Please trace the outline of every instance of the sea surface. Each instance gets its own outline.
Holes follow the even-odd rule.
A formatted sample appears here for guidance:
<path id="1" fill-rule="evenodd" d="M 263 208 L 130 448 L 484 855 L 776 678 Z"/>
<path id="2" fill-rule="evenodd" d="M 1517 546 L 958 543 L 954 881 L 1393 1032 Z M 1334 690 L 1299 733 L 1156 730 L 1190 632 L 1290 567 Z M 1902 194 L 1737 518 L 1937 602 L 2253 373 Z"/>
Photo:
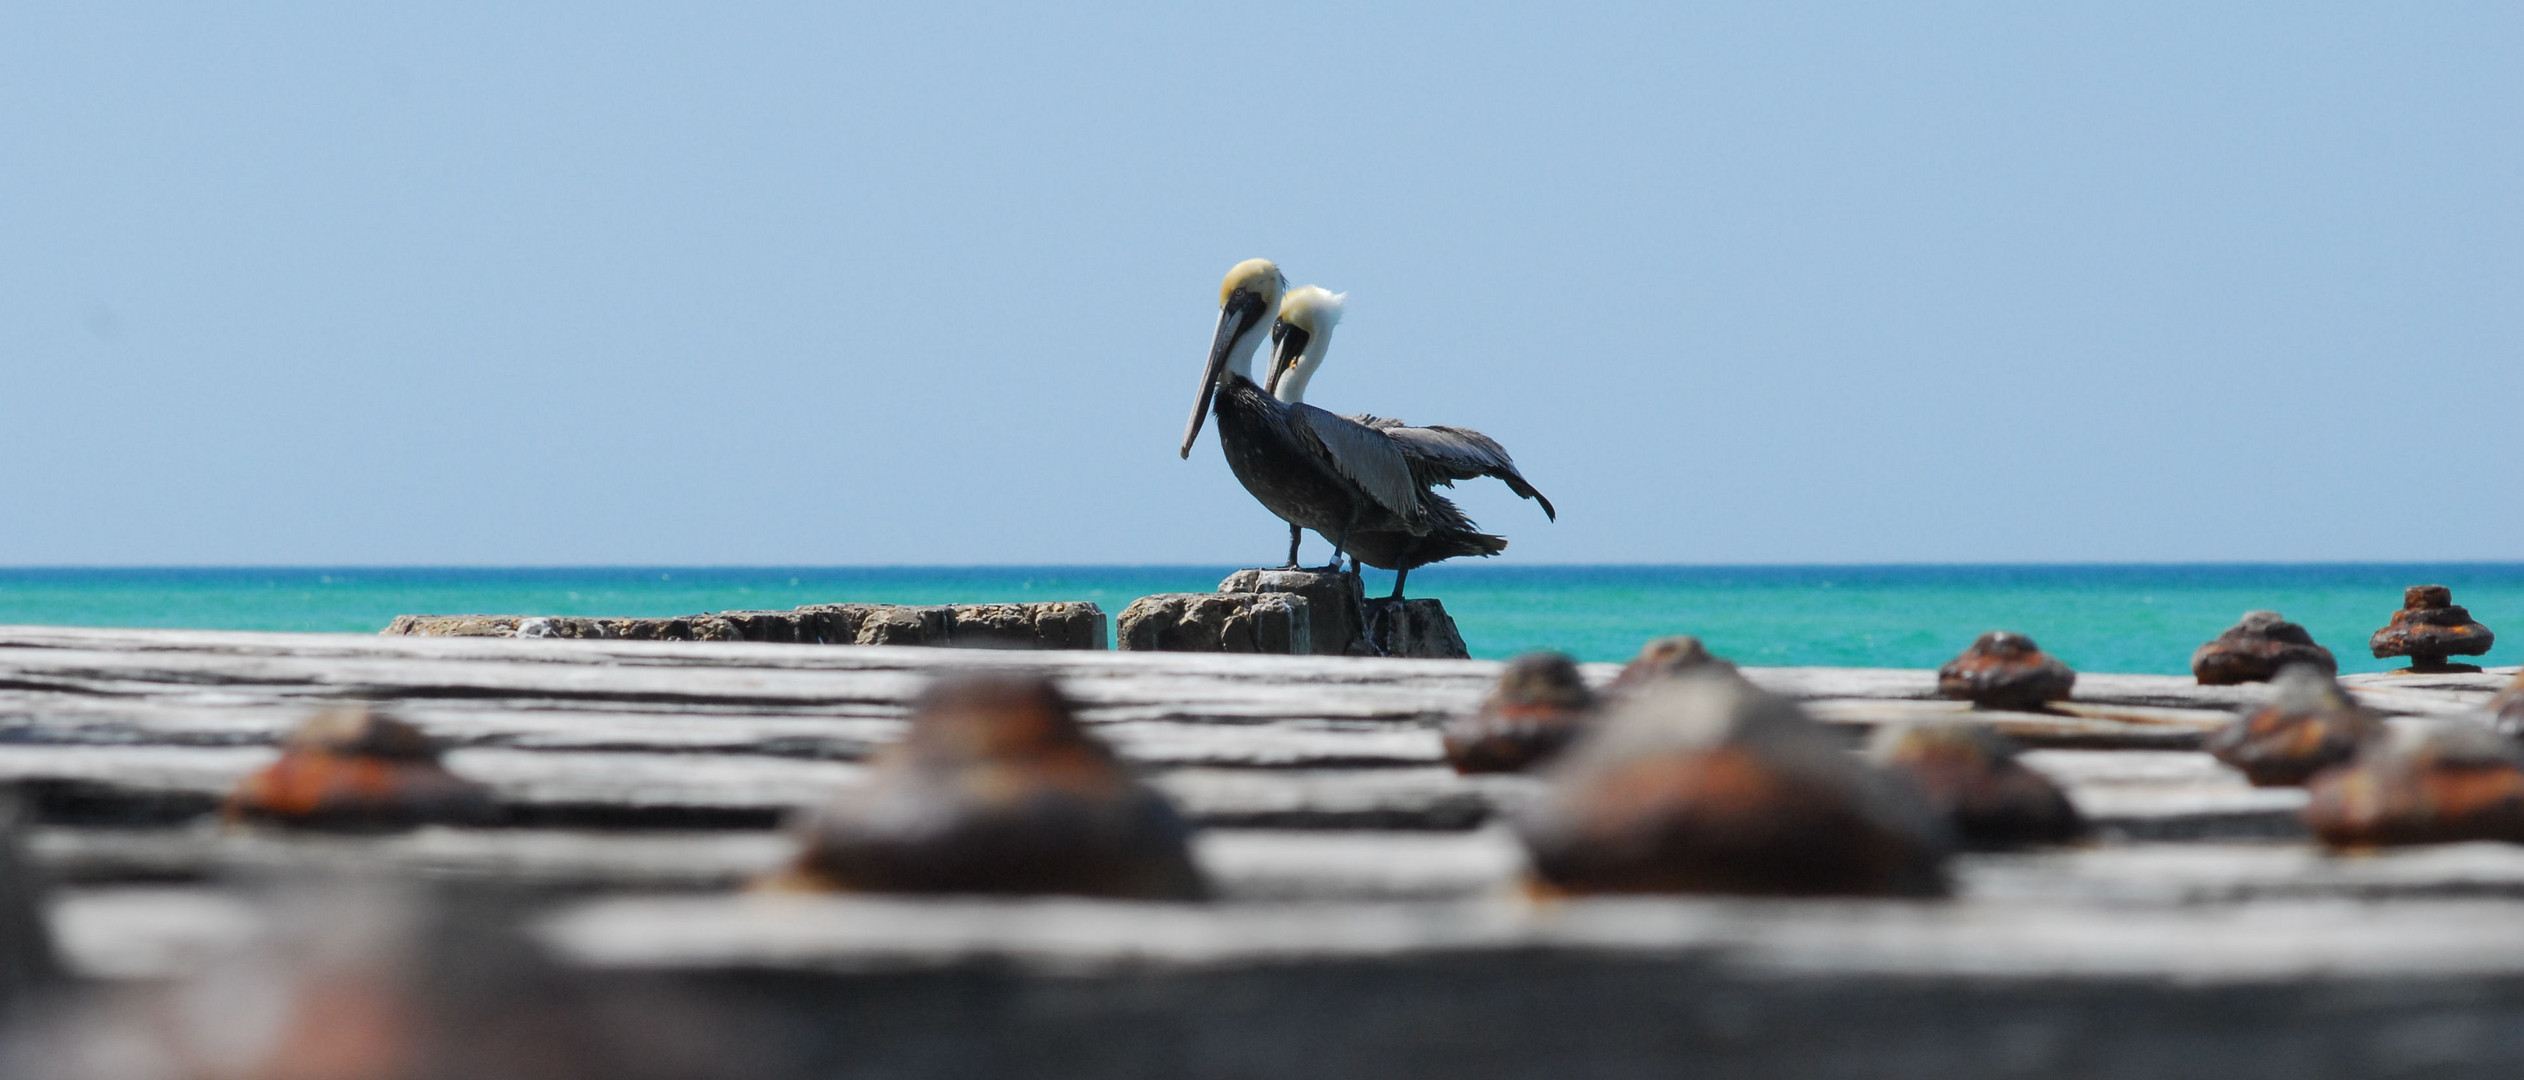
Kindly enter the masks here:
<path id="1" fill-rule="evenodd" d="M 2364 642 L 2397 608 L 2405 585 L 2448 584 L 2476 619 L 2503 634 L 2485 664 L 2524 664 L 2524 563 L 2446 564 L 1754 566 L 1437 566 L 1414 571 L 1409 595 L 1442 598 L 1476 656 L 1501 657 L 1548 647 L 1588 660 L 1623 660 L 1650 636 L 1697 633 L 1718 653 L 1752 665 L 1936 666 L 1990 628 L 2022 631 L 2081 671 L 2184 674 L 2191 651 L 2252 608 L 2272 608 L 2305 625 L 2352 672 L 2398 666 L 2369 656 Z M 1132 599 L 1153 593 L 1213 590 L 1230 567 L 995 567 L 183 568 L 0 568 L 0 623 L 373 633 L 402 612 L 658 616 L 850 601 L 915 603 L 1089 600 L 1116 616 Z M 1388 591 L 1391 576 L 1370 572 L 1371 593 Z"/>

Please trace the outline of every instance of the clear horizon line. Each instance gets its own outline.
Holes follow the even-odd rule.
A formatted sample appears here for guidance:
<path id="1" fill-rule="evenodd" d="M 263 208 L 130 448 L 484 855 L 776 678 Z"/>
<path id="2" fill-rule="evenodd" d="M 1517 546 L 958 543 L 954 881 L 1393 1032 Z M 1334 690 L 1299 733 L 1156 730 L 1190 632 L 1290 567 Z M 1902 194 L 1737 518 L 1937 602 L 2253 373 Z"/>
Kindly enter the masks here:
<path id="1" fill-rule="evenodd" d="M 29 563 L 0 565 L 0 573 L 35 571 L 257 570 L 360 571 L 399 570 L 819 570 L 1207 570 L 1247 568 L 1231 562 L 1067 563 L 561 563 Z M 1422 567 L 1421 572 L 1490 571 L 1525 569 L 1859 569 L 2011 567 L 2019 568 L 2398 567 L 2524 567 L 2524 558 L 2497 559 L 2389 560 L 2363 559 L 2185 560 L 2104 560 L 2082 561 L 2009 560 L 1967 561 L 1756 561 L 1750 562 L 1532 561 L 1509 564 L 1468 563 Z"/>

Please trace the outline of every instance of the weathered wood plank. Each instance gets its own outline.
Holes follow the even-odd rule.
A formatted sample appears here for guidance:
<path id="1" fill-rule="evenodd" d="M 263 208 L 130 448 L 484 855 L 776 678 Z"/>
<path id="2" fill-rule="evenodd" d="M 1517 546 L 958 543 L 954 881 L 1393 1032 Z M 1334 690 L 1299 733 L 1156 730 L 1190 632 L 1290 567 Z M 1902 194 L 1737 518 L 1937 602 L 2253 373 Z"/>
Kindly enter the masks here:
<path id="1" fill-rule="evenodd" d="M 1957 902 L 1744 901 L 1656 898 L 1530 903 L 1508 900 L 1441 903 L 1186 905 L 1087 901 L 751 896 L 604 900 L 571 907 L 547 923 L 548 941 L 578 963 L 611 968 L 771 968 L 861 972 L 949 967 L 984 959 L 1058 973 L 1160 966 L 1210 966 L 1539 949 L 1671 955 L 1697 953 L 1726 964 L 1779 972 L 1969 976 L 1987 978 L 2138 977 L 2225 981 L 2461 974 L 2524 975 L 2524 903 L 2505 900 L 2413 900 L 2368 903 L 2266 901 L 2201 908 Z"/>
<path id="2" fill-rule="evenodd" d="M 1089 723 L 1124 726 L 1152 762 L 1304 765 L 1426 762 L 1425 740 L 1402 733 L 1381 739 L 1343 724 L 1422 726 L 1476 703 L 1493 669 L 1489 665 L 1301 657 L 1135 656 L 1126 661 L 1075 654 L 957 654 L 942 662 L 934 650 L 748 645 L 763 667 L 696 664 L 685 654 L 737 647 L 717 644 L 457 641 L 131 631 L 85 632 L 0 627 L 0 732 L 21 743 L 267 745 L 321 703 L 348 698 L 390 700 L 424 728 L 458 746 L 568 749 L 693 750 L 856 759 L 892 735 L 905 701 L 936 670 L 979 662 L 1066 671 Z M 1814 699 L 1823 718 L 1859 727 L 1902 719 L 1972 716 L 2039 746 L 2181 747 L 2220 720 L 2224 703 L 2256 700 L 2264 688 L 2199 687 L 2161 676 L 2096 676 L 2081 682 L 2081 698 L 2053 714 L 1963 713 L 1957 705 L 1923 698 L 1929 673 L 1804 669 L 1750 669 L 1750 677 Z M 2442 715 L 2471 709 L 2496 676 L 2434 680 L 2457 690 L 2389 680 L 2360 693 L 2401 714 Z M 1301 721 L 1274 734 L 1206 732 L 1209 727 Z M 803 662 L 798 653 L 883 654 L 848 665 Z M 628 663 L 623 648 L 656 662 Z"/>
<path id="3" fill-rule="evenodd" d="M 274 874 L 358 871 L 465 879 L 578 891 L 739 890 L 783 865 L 796 847 L 787 833 L 665 832 L 431 828 L 387 836 L 349 837 L 216 828 L 123 830 L 45 828 L 29 837 L 28 853 L 50 880 L 79 885 L 270 879 Z M 2493 897 L 2524 900 L 2524 846 L 2487 843 L 2431 846 L 2341 857 L 2304 843 L 2102 843 L 2015 853 L 1964 853 L 1952 869 L 1956 899 L 1973 903 L 2029 905 L 2206 905 L 2272 899 L 2354 900 Z M 1460 832 L 1207 829 L 1195 838 L 1195 855 L 1221 902 L 1462 899 L 1514 893 L 1525 865 L 1523 849 L 1508 830 L 1494 827 Z"/>
<path id="4" fill-rule="evenodd" d="M 394 835 L 352 837 L 219 828 L 108 830 L 51 827 L 37 830 L 27 840 L 28 855 L 51 881 L 84 886 L 143 883 L 268 881 L 289 873 L 329 876 L 350 872 L 491 881 L 512 885 L 580 891 L 736 890 L 760 880 L 784 865 L 795 854 L 795 838 L 782 832 L 615 832 L 556 829 L 466 829 L 435 827 Z M 1278 899 L 1452 899 L 1512 888 L 1525 862 L 1522 849 L 1511 835 L 1495 828 L 1465 832 L 1348 832 L 1209 829 L 1195 836 L 1194 852 L 1216 896 L 1223 901 Z"/>
<path id="5" fill-rule="evenodd" d="M 955 969 L 982 960 L 1050 974 L 1185 969 L 1556 951 L 1693 959 L 1743 971 L 1818 976 L 1887 975 L 2027 980 L 2149 978 L 2202 983 L 2524 974 L 2524 903 L 2513 899 L 2259 900 L 2226 904 L 2071 904 L 1969 899 L 1943 902 L 1806 901 L 1640 898 L 1531 903 L 1506 894 L 1460 901 L 1153 903 L 1076 899 L 898 898 L 753 894 L 602 899 L 567 905 L 543 922 L 542 938 L 575 964 L 610 970 L 785 970 L 850 973 Z M 247 894 L 177 887 L 66 890 L 52 916 L 71 964 L 87 974 L 109 977 L 160 976 L 184 971 L 205 955 L 248 938 L 262 919 Z"/>
<path id="6" fill-rule="evenodd" d="M 27 838 L 27 854 L 51 881 L 77 885 L 242 879 L 251 882 L 291 873 L 327 876 L 348 873 L 406 874 L 432 878 L 478 879 L 533 887 L 648 891 L 737 888 L 781 866 L 794 852 L 794 840 L 782 832 L 628 832 L 555 829 L 465 829 L 434 827 L 387 835 L 346 836 L 207 826 L 163 829 L 39 828 Z"/>
<path id="7" fill-rule="evenodd" d="M 496 802 L 523 824 L 579 823 L 649 828 L 674 823 L 766 829 L 797 807 L 819 802 L 862 776 L 855 762 L 740 754 L 476 749 L 448 753 L 449 768 L 489 786 Z M 1193 821 L 1221 827 L 1469 829 L 1523 804 L 1542 781 L 1517 775 L 1459 776 L 1442 766 L 1236 768 L 1196 765 L 1151 768 L 1150 777 Z M 2253 789 L 2234 771 L 2197 752 L 2061 750 L 2029 751 L 2026 763 L 2054 778 L 2096 826 L 2111 834 L 2136 838 L 2301 835 L 2302 789 Z M 274 750 L 255 747 L 180 748 L 0 745 L 0 778 L 76 784 L 86 815 L 47 813 L 47 820 L 177 819 L 206 812 L 240 777 L 273 759 Z M 121 817 L 99 810 L 119 800 L 144 809 Z"/>

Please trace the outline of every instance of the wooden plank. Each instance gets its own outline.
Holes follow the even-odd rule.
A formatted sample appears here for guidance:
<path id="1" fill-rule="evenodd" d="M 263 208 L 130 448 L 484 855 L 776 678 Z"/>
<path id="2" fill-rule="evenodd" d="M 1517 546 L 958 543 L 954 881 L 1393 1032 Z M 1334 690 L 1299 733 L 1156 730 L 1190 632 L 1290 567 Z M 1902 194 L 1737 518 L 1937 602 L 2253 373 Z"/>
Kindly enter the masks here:
<path id="1" fill-rule="evenodd" d="M 2524 975 L 2524 903 L 2510 900 L 2412 900 L 2369 903 L 2266 901 L 2202 908 L 1972 902 L 1756 901 L 1668 898 L 1604 899 L 1533 904 L 1508 899 L 1451 903 L 1305 903 L 1214 906 L 1091 901 L 747 896 L 602 900 L 570 907 L 546 923 L 547 940 L 578 964 L 615 969 L 748 968 L 867 972 L 948 967 L 984 960 L 1061 973 L 1161 966 L 1238 965 L 1536 949 L 1701 955 L 1758 970 L 2054 979 L 2075 976 L 2233 981 L 2461 974 Z"/>
<path id="2" fill-rule="evenodd" d="M 1225 767 L 1214 732 L 1186 757 L 1170 759 L 1164 745 L 1153 748 L 1150 777 L 1194 820 L 1224 827 L 1469 829 L 1528 798 L 1540 781 L 1524 776 L 1462 776 L 1430 763 L 1431 732 L 1281 732 L 1229 729 L 1255 741 L 1238 767 Z M 822 800 L 862 775 L 856 762 L 770 754 L 480 747 L 451 751 L 448 767 L 491 788 L 496 801 L 524 822 L 654 826 L 677 822 L 767 828 L 790 809 Z M 2027 763 L 2054 777 L 2097 825 L 2133 837 L 2299 834 L 2300 789 L 2252 789 L 2237 773 L 2196 752 L 2065 750 L 2030 751 Z M 69 746 L 0 744 L 0 778 L 75 784 L 83 807 L 109 807 L 118 801 L 169 808 L 159 819 L 203 813 L 249 772 L 272 760 L 276 751 L 264 747 Z M 1382 767 L 1311 767 L 1329 745 L 1351 765 L 1364 758 Z M 1136 735 L 1122 741 L 1126 750 L 1143 745 Z"/>
<path id="3" fill-rule="evenodd" d="M 106 830 L 52 827 L 35 830 L 26 842 L 29 855 L 51 881 L 77 885 L 276 880 L 275 875 L 359 873 L 473 880 L 547 889 L 659 891 L 740 890 L 774 872 L 792 858 L 797 841 L 786 832 L 619 832 L 555 829 L 467 829 L 435 827 L 382 836 L 340 836 L 245 829 Z M 1216 896 L 1227 901 L 1290 899 L 1445 899 L 1479 895 L 1513 887 L 1524 864 L 1522 847 L 1498 828 L 1461 832 L 1346 832 L 1209 829 L 1195 835 L 1194 852 Z"/>
<path id="4" fill-rule="evenodd" d="M 1166 904 L 1078 899 L 892 898 L 758 894 L 605 898 L 562 906 L 540 924 L 542 939 L 574 964 L 602 970 L 787 970 L 844 974 L 954 969 L 982 961 L 1056 975 L 1534 952 L 1605 953 L 1695 959 L 1749 972 L 2032 980 L 2145 978 L 2204 983 L 2470 975 L 2524 976 L 2524 902 L 2512 899 L 2260 900 L 2218 905 L 2044 904 L 1967 899 L 1942 903 L 1635 898 L 1530 903 L 1509 896 L 1458 901 Z M 68 890 L 56 901 L 53 918 L 73 967 L 94 977 L 158 977 L 185 971 L 218 948 L 251 938 L 261 921 L 249 894 L 170 887 Z"/>
<path id="5" fill-rule="evenodd" d="M 262 880 L 289 873 L 328 875 L 359 873 L 484 880 L 540 888 L 656 891 L 739 888 L 782 865 L 794 853 L 794 839 L 783 832 L 629 832 L 555 829 L 465 829 L 433 827 L 386 835 L 350 836 L 211 827 L 145 830 L 48 827 L 33 830 L 27 839 L 27 853 L 52 881 L 80 885 L 150 882 Z"/>
<path id="6" fill-rule="evenodd" d="M 748 645 L 780 662 L 765 667 L 622 665 L 604 649 L 634 645 L 674 653 L 734 648 L 720 644 L 442 641 L 353 638 L 290 653 L 264 635 L 220 635 L 221 649 L 178 633 L 157 647 L 126 652 L 54 646 L 0 648 L 0 728 L 16 741 L 202 745 L 268 744 L 322 703 L 350 698 L 386 700 L 455 745 L 561 749 L 712 750 L 855 759 L 890 737 L 906 700 L 936 667 L 935 650 Z M 1382 723 L 1420 728 L 1478 701 L 1490 669 L 1468 675 L 1463 664 L 1385 661 L 1320 658 L 1134 656 L 1121 670 L 1110 663 L 1068 685 L 1090 723 L 1128 726 L 1151 760 L 1307 764 L 1426 761 L 1426 740 L 1401 734 L 1380 740 L 1342 725 Z M 1862 727 L 1902 719 L 1971 716 L 2040 746 L 2179 747 L 2218 721 L 2220 710 L 2196 707 L 2203 701 L 2255 701 L 2265 688 L 2200 688 L 2162 677 L 2112 676 L 2139 687 L 2065 704 L 2054 714 L 1962 712 L 1958 705 L 1911 696 L 1817 698 L 1813 708 L 1825 719 Z M 1927 683 L 1923 672 L 1853 672 L 1843 669 L 1751 669 L 1750 676 L 1795 693 L 1916 695 Z M 2474 707 L 2479 693 L 2397 685 L 2365 693 L 2394 713 L 2443 716 Z M 1301 722 L 1279 734 L 1220 733 L 1211 748 L 1201 730 L 1157 726 L 1288 723 Z M 796 653 L 887 653 L 876 661 L 836 670 L 797 663 Z M 1081 669 L 1072 654 L 985 655 L 987 661 Z M 460 645 L 456 657 L 404 656 L 415 645 Z M 2191 707 L 2130 703 L 2157 700 L 2191 700 Z M 1347 741 L 1312 732 L 1359 732 Z"/>
<path id="7" fill-rule="evenodd" d="M 1518 900 L 1523 851 L 1506 832 L 1332 834 L 1221 830 L 1204 835 L 1196 852 L 1221 899 L 1195 906 L 1008 900 L 714 896 L 683 904 L 631 903 L 572 908 L 560 920 L 668 913 L 668 922 L 775 918 L 760 939 L 731 955 L 724 937 L 699 924 L 636 938 L 626 930 L 603 932 L 587 951 L 593 963 L 758 963 L 854 967 L 953 964 L 980 948 L 998 956 L 1054 948 L 1089 963 L 1203 963 L 1343 953 L 1546 947 L 1729 948 L 1757 963 L 1823 969 L 2025 975 L 2068 972 L 2201 975 L 2197 961 L 2147 939 L 2157 932 L 2227 934 L 2211 977 L 2270 977 L 2327 961 L 2237 920 L 2275 918 L 2292 933 L 2366 926 L 2368 935 L 2406 941 L 2408 929 L 2389 920 L 2491 910 L 2524 917 L 2524 847 L 2471 843 L 2342 859 L 2290 844 L 2153 844 L 1959 856 L 1954 900 L 1941 903 L 1763 902 L 1693 899 L 1528 904 Z M 779 866 L 792 850 L 789 838 L 435 830 L 370 840 L 246 833 L 163 834 L 135 846 L 55 829 L 37 835 L 31 849 L 48 871 L 83 883 L 285 873 L 394 872 L 576 889 L 715 890 L 738 888 Z M 86 941 L 169 937 L 132 946 L 148 957 L 194 956 L 193 929 L 94 907 L 81 914 Z M 2402 955 L 2374 944 L 2329 954 L 2353 964 L 2477 970 L 2477 961 L 2422 936 L 2423 955 Z M 79 889 L 71 896 L 172 896 L 191 906 L 252 900 L 254 889 Z M 2492 970 L 2524 970 L 2524 937 L 2506 930 L 2481 940 Z M 1120 927 L 1061 929 L 1082 911 L 1091 921 L 1153 912 L 1173 930 L 1135 935 Z M 124 977 L 137 965 L 108 945 L 89 945 L 91 974 Z M 971 913 L 1028 913 L 1017 933 Z M 1301 924 L 1316 917 L 1352 922 L 1318 937 Z M 800 911 L 876 922 L 835 929 Z M 2238 933 L 2250 943 L 2241 966 L 2230 962 Z M 1967 940 L 1982 928 L 2014 935 L 1998 941 Z"/>

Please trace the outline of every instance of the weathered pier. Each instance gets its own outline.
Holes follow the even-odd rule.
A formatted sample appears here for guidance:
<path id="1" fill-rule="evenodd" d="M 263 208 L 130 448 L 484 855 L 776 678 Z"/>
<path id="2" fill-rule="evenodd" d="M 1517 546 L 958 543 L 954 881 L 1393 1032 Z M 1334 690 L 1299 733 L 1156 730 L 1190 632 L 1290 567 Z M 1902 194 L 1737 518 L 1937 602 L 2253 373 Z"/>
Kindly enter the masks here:
<path id="1" fill-rule="evenodd" d="M 528 943 L 464 986 L 633 1048 L 644 1064 L 587 1075 L 912 1076 L 1237 1076 L 1542 1075 L 2187 1076 L 2512 1075 L 2524 1062 L 2524 847 L 2471 843 L 2330 856 L 2305 838 L 2302 788 L 2257 788 L 2198 749 L 2202 735 L 2271 693 L 2266 685 L 2201 686 L 2189 678 L 2081 673 L 2070 698 L 2040 712 L 1981 710 L 1939 698 L 1933 671 L 1777 668 L 1743 672 L 1857 739 L 1882 724 L 1969 714 L 2032 747 L 2024 761 L 2062 786 L 2096 830 L 2079 845 L 1956 858 L 1952 897 L 1929 901 L 1529 900 L 1523 849 L 1498 823 L 1537 791 L 1526 775 L 1458 776 L 1444 764 L 1436 725 L 1475 706 L 1500 670 L 1495 662 L 1104 651 L 1008 651 L 711 641 L 314 635 L 0 627 L 0 777 L 21 791 L 20 859 L 43 881 L 39 910 L 78 1002 L 188 984 L 324 920 L 289 896 L 399 882 L 491 919 L 411 932 L 443 959 L 493 921 Z M 899 735 L 909 699 L 941 672 L 1032 671 L 1056 678 L 1093 729 L 1201 827 L 1193 851 L 1214 892 L 1205 903 L 808 896 L 753 889 L 795 853 L 785 817 L 859 781 L 871 753 Z M 344 702 L 378 702 L 446 747 L 446 767 L 487 787 L 499 824 L 357 836 L 221 825 L 218 802 L 311 713 Z M 2344 678 L 2356 699 L 2397 725 L 2463 719 L 2516 674 L 2493 671 Z M 621 1033 L 683 1031 L 672 1053 Z"/>

